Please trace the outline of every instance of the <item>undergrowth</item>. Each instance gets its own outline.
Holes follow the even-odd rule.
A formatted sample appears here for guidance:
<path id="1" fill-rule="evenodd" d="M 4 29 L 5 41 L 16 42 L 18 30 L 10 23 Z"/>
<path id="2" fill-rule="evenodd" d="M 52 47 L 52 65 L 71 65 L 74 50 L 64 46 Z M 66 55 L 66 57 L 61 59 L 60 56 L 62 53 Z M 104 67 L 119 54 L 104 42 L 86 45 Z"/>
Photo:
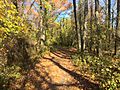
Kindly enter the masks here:
<path id="1" fill-rule="evenodd" d="M 81 55 L 77 54 L 75 55 L 73 55 L 72 58 L 75 65 L 79 67 L 80 72 L 85 75 L 88 75 L 90 79 L 97 81 L 98 81 L 101 87 L 101 89 L 106 90 L 119 90 L 120 88 L 120 60 L 118 59 L 113 59 L 112 57 L 108 56 L 100 56 L 102 57 L 91 56 L 88 54 L 86 54 L 82 55 L 82 58 L 81 57 Z"/>

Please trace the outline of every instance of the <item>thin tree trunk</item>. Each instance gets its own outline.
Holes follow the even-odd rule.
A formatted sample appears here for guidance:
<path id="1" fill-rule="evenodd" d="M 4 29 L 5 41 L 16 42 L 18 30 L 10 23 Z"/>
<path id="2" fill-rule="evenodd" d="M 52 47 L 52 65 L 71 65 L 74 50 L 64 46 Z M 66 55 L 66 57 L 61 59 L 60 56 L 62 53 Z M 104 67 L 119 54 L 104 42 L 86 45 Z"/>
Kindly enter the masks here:
<path id="1" fill-rule="evenodd" d="M 83 49 L 86 49 L 86 33 L 87 35 L 86 26 L 86 17 L 88 13 L 88 0 L 86 0 L 84 1 L 85 5 L 84 3 L 84 9 L 83 22 L 83 36 L 84 40 L 83 45 L 84 46 Z"/>
<path id="2" fill-rule="evenodd" d="M 110 23 L 111 19 L 110 21 L 111 17 L 111 0 L 108 0 L 108 39 L 109 41 L 108 48 L 110 48 L 110 35 L 111 37 L 110 30 Z"/>
<path id="3" fill-rule="evenodd" d="M 115 37 L 114 28 L 114 10 L 112 10 L 112 32 L 113 32 L 111 36 L 112 44 L 114 46 L 113 44 L 114 42 Z M 114 47 L 113 47 L 112 47 L 113 50 Z M 114 53 L 113 51 L 112 53 Z"/>
<path id="4" fill-rule="evenodd" d="M 83 37 L 82 24 L 82 20 L 81 7 L 81 0 L 79 3 L 79 29 L 80 27 L 79 31 L 80 35 L 81 47 L 81 52 L 83 52 L 83 48 L 84 44 L 83 45 L 84 42 Z"/>
<path id="5" fill-rule="evenodd" d="M 39 47 L 38 45 L 39 49 L 40 48 L 42 44 L 43 47 L 44 43 L 44 37 L 45 37 L 43 33 L 43 17 L 41 13 L 42 11 L 42 1 L 40 0 L 40 4 L 39 2 L 40 6 L 39 10 L 40 8 L 39 15 L 39 23 L 38 21 L 39 25 L 38 23 L 39 30 L 37 34 L 38 42 Z"/>
<path id="6" fill-rule="evenodd" d="M 80 51 L 80 35 L 77 24 L 77 19 L 76 6 L 76 0 L 73 0 L 74 12 L 75 23 L 75 27 L 76 31 L 77 39 L 78 51 Z"/>
<path id="7" fill-rule="evenodd" d="M 95 0 L 95 22 L 97 35 L 97 36 L 96 40 L 97 39 L 96 43 L 97 41 L 96 52 L 97 56 L 99 56 L 99 42 L 100 44 L 99 39 L 99 32 L 98 23 L 98 19 L 99 7 L 99 0 Z"/>
<path id="8" fill-rule="evenodd" d="M 119 26 L 119 19 L 120 7 L 120 0 L 117 0 L 117 12 L 116 25 L 115 37 L 115 41 L 114 54 L 115 56 L 117 53 L 117 34 Z"/>
<path id="9" fill-rule="evenodd" d="M 91 12 L 90 25 L 90 50 L 88 51 L 92 52 L 93 40 L 92 36 L 93 38 L 93 30 L 92 32 L 93 27 L 92 29 L 93 21 L 92 23 L 93 17 L 93 0 L 91 0 L 91 4 L 90 8 Z"/>
<path id="10" fill-rule="evenodd" d="M 48 25 L 47 13 L 47 9 L 45 7 L 44 14 L 44 23 L 43 21 L 44 25 L 44 29 L 43 33 L 45 37 L 44 39 L 44 43 L 45 43 L 47 39 L 47 35 Z"/>

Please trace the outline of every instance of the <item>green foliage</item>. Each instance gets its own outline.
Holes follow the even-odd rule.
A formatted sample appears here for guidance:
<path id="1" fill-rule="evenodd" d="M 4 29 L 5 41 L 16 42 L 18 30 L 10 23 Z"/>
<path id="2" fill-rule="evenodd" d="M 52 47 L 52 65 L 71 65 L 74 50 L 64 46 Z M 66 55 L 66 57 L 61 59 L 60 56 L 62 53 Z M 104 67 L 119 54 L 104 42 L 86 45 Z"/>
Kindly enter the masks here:
<path id="1" fill-rule="evenodd" d="M 118 90 L 120 87 L 119 82 L 120 84 L 120 72 L 119 74 L 120 70 L 120 65 L 119 61 L 112 60 L 112 58 L 107 56 L 106 58 L 106 56 L 102 57 L 97 57 L 88 55 L 84 55 L 84 57 L 83 61 L 80 55 L 74 55 L 76 56 L 72 56 L 74 64 L 75 63 L 78 67 L 79 65 L 80 70 L 82 73 L 86 73 L 89 74 L 91 79 L 99 81 L 100 85 L 102 86 L 100 87 L 106 90 Z"/>
<path id="2" fill-rule="evenodd" d="M 23 25 L 24 27 L 23 21 L 18 15 L 18 13 L 14 5 L 13 4 L 9 4 L 6 0 L 6 3 L 3 2 L 5 1 L 0 1 L 0 24 L 1 22 L 0 26 L 0 30 L 1 34 L 0 32 L 0 38 L 5 39 L 6 37 L 12 35 L 10 34 L 15 34 L 16 35 L 24 29 Z"/>
<path id="3" fill-rule="evenodd" d="M 6 87 L 9 82 L 11 78 L 16 80 L 17 79 L 21 77 L 20 69 L 21 71 L 21 68 L 23 72 L 26 72 L 30 70 L 30 68 L 34 66 L 36 60 L 41 57 L 45 55 L 44 51 L 49 51 L 49 47 L 50 48 L 54 50 L 53 46 L 55 45 L 68 46 L 66 47 L 73 46 L 73 48 L 77 44 L 76 31 L 73 29 L 75 28 L 74 21 L 72 18 L 67 18 L 69 19 L 64 18 L 59 22 L 55 22 L 55 18 L 56 19 L 58 15 L 53 16 L 51 13 L 52 11 L 54 14 L 52 6 L 53 7 L 48 1 L 44 0 L 42 0 L 43 7 L 46 8 L 46 12 L 42 9 L 38 15 L 38 17 L 35 16 L 33 21 L 29 21 L 29 14 L 26 20 L 22 15 L 20 16 L 15 6 L 12 2 L 7 2 L 10 0 L 0 0 L 0 83 L 1 87 Z M 84 26 L 84 22 L 83 13 L 81 17 L 82 20 L 81 25 L 81 29 L 84 34 L 83 40 L 84 39 L 85 49 L 89 51 L 91 45 L 91 54 L 85 53 L 80 55 L 76 54 L 77 55 L 72 56 L 74 60 L 73 60 L 76 65 L 79 66 L 82 73 L 87 73 L 90 75 L 91 79 L 99 81 L 100 84 L 102 89 L 109 90 L 114 90 L 120 88 L 120 84 L 119 86 L 120 80 L 120 62 L 115 60 L 112 60 L 112 57 L 109 57 L 110 55 L 99 57 L 93 56 L 89 56 L 95 52 L 95 54 L 97 50 L 96 50 L 99 40 L 99 49 L 103 51 L 104 53 L 107 49 L 109 54 L 113 53 L 115 35 L 114 28 L 114 24 L 113 27 L 113 31 L 112 29 L 108 30 L 108 26 L 104 25 L 107 22 L 101 23 L 98 24 L 99 37 L 96 31 L 96 22 L 94 18 L 93 17 L 92 24 L 92 25 L 89 23 L 89 19 L 84 21 L 87 22 L 86 26 L 86 30 L 82 30 L 84 29 L 83 24 Z M 45 39 L 47 40 L 43 40 L 44 44 L 45 45 L 41 45 L 41 37 L 43 33 L 44 32 L 46 38 Z M 120 56 L 120 55 L 116 54 L 115 58 L 119 58 Z M 111 37 L 107 36 L 111 32 L 110 36 Z M 33 13 L 33 17 L 35 12 L 33 11 L 32 15 Z M 32 7 L 30 11 L 33 9 Z M 56 10 L 57 11 L 55 7 L 54 10 Z M 84 10 L 79 9 L 82 11 Z M 78 20 L 79 22 L 79 17 Z M 105 21 L 107 20 L 102 20 Z M 38 36 L 36 35 L 39 34 Z M 92 30 L 91 29 L 92 26 Z"/>
<path id="4" fill-rule="evenodd" d="M 20 78 L 21 76 L 20 72 L 19 74 L 20 67 L 16 66 L 8 67 L 10 66 L 4 66 L 6 67 L 1 67 L 0 70 L 0 85 L 3 85 L 1 86 L 0 86 L 1 88 L 5 88 L 8 86 L 6 85 L 10 85 L 9 84 L 10 79 L 15 80 Z"/>
<path id="5" fill-rule="evenodd" d="M 76 42 L 75 35 L 75 30 L 73 30 L 72 26 L 71 28 L 71 23 L 72 23 L 70 18 L 64 19 L 66 18 L 62 18 L 58 25 L 56 27 L 58 28 L 55 28 L 53 33 L 54 37 L 51 38 L 52 42 L 52 44 L 58 45 L 65 46 L 69 47 L 73 45 L 74 46 L 73 44 Z"/>
<path id="6" fill-rule="evenodd" d="M 14 80 L 18 78 L 20 78 L 19 68 L 18 66 L 7 66 L 6 63 L 7 61 L 5 57 L 2 56 L 5 56 L 7 54 L 5 48 L 3 47 L 7 45 L 7 43 L 10 47 L 8 48 L 12 48 L 14 46 L 12 42 L 14 42 L 12 37 L 13 37 L 19 34 L 23 29 L 22 19 L 19 17 L 16 9 L 14 5 L 12 4 L 10 4 L 5 0 L 5 2 L 1 0 L 0 3 L 0 49 L 4 51 L 0 51 L 0 56 L 1 54 L 0 59 L 0 85 L 1 85 L 0 87 L 4 89 L 6 88 L 9 83 L 10 78 L 11 79 L 15 79 Z M 6 43 L 5 41 L 8 37 L 9 39 L 8 43 L 7 41 Z M 3 43 L 4 40 L 4 44 Z"/>
<path id="7" fill-rule="evenodd" d="M 8 3 L 8 0 L 0 0 L 0 85 L 1 85 L 0 87 L 4 89 L 8 89 L 9 87 L 8 85 L 11 79 L 12 79 L 12 82 L 17 79 L 21 77 L 20 69 L 21 70 L 22 68 L 22 71 L 27 71 L 30 66 L 32 66 L 31 64 L 34 64 L 35 61 L 37 56 L 37 52 L 35 48 L 36 42 L 36 35 L 35 37 L 36 32 L 34 31 L 35 30 L 31 31 L 31 25 L 24 19 L 20 17 L 17 11 L 15 6 L 11 3 Z M 28 64 L 29 62 L 30 64 Z"/>

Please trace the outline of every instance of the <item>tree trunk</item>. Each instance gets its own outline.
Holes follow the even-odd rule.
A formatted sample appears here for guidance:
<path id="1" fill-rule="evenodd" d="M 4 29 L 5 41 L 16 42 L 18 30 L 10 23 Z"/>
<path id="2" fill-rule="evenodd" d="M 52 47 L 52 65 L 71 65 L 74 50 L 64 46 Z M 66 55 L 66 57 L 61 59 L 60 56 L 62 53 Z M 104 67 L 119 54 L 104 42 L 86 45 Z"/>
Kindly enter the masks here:
<path id="1" fill-rule="evenodd" d="M 99 8 L 99 0 L 95 0 L 95 19 L 96 31 L 97 35 L 96 40 L 97 44 L 96 49 L 96 53 L 98 57 L 99 55 L 99 42 L 100 44 L 99 39 L 99 34 L 98 21 Z"/>
<path id="2" fill-rule="evenodd" d="M 120 9 L 120 0 L 117 0 L 117 13 L 116 22 L 116 26 L 115 37 L 115 41 L 114 54 L 115 56 L 117 53 L 117 34 L 119 27 L 119 15 L 120 11 L 119 13 Z"/>
<path id="3" fill-rule="evenodd" d="M 81 49 L 81 52 L 83 52 L 83 48 L 84 44 L 83 36 L 82 23 L 82 16 L 81 12 L 82 14 L 81 10 L 82 10 L 81 4 L 81 0 L 79 2 L 79 29 L 80 37 L 81 47 L 80 45 Z"/>
<path id="4" fill-rule="evenodd" d="M 92 20 L 93 22 L 93 0 L 91 0 L 91 4 L 90 8 L 91 12 L 90 23 L 90 48 L 89 52 L 92 52 L 93 41 L 93 37 L 92 39 L 93 36 L 93 33 L 92 28 L 93 30 L 92 26 L 93 24 Z"/>
<path id="5" fill-rule="evenodd" d="M 75 23 L 75 27 L 77 38 L 78 51 L 80 51 L 80 35 L 77 24 L 77 19 L 76 6 L 76 0 L 73 0 L 74 12 Z"/>
<path id="6" fill-rule="evenodd" d="M 108 45 L 108 49 L 110 49 L 110 35 L 111 37 L 110 30 L 110 23 L 111 19 L 110 21 L 111 17 L 111 0 L 108 0 L 108 43 L 109 41 Z"/>
<path id="7" fill-rule="evenodd" d="M 86 17 L 88 13 L 88 0 L 85 0 L 84 3 L 84 9 L 83 22 L 83 38 L 84 40 L 83 45 L 83 49 L 86 49 L 86 42 L 87 44 L 86 39 L 86 33 L 87 35 L 86 27 L 87 29 L 86 24 L 87 22 Z"/>

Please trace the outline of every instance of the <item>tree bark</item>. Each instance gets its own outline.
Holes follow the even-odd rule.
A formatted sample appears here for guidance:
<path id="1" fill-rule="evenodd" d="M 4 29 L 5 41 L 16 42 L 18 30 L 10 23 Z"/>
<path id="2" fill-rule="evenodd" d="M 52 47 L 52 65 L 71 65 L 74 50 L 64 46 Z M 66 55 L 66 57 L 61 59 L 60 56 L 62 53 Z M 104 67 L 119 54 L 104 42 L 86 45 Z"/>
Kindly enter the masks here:
<path id="1" fill-rule="evenodd" d="M 75 24 L 75 28 L 77 37 L 77 39 L 78 51 L 80 51 L 80 35 L 77 24 L 77 19 L 76 6 L 76 0 L 73 0 L 74 13 Z"/>
<path id="2" fill-rule="evenodd" d="M 120 0 L 117 0 L 117 11 L 116 24 L 115 37 L 115 41 L 114 54 L 115 56 L 117 53 L 117 34 L 119 27 L 119 20 L 120 8 Z"/>
<path id="3" fill-rule="evenodd" d="M 81 2 L 82 4 L 81 0 L 79 2 L 79 27 L 80 39 L 81 47 L 80 45 L 81 49 L 81 52 L 83 52 L 84 42 L 83 36 L 82 23 L 82 14 L 81 9 L 82 11 Z"/>
<path id="4" fill-rule="evenodd" d="M 108 49 L 110 49 L 110 35 L 111 37 L 110 31 L 110 27 L 111 15 L 111 0 L 108 0 L 108 40 L 109 44 L 108 45 Z"/>
<path id="5" fill-rule="evenodd" d="M 87 29 L 86 24 L 87 22 L 86 17 L 88 13 L 88 0 L 85 0 L 84 3 L 84 9 L 83 22 L 83 38 L 84 40 L 83 45 L 83 49 L 86 49 L 86 42 L 87 44 L 86 39 L 86 33 L 87 35 L 86 27 Z"/>
<path id="6" fill-rule="evenodd" d="M 99 34 L 98 21 L 99 8 L 99 0 L 95 0 L 95 19 L 96 31 L 97 35 L 96 40 L 97 44 L 96 49 L 96 53 L 98 57 L 99 55 L 99 42 L 100 44 L 99 39 Z"/>
<path id="7" fill-rule="evenodd" d="M 90 10 L 91 10 L 90 25 L 90 48 L 89 52 L 92 52 L 93 41 L 93 37 L 92 39 L 93 36 L 93 33 L 92 28 L 93 30 L 92 26 L 93 24 L 92 20 L 93 22 L 93 0 L 91 0 Z"/>

